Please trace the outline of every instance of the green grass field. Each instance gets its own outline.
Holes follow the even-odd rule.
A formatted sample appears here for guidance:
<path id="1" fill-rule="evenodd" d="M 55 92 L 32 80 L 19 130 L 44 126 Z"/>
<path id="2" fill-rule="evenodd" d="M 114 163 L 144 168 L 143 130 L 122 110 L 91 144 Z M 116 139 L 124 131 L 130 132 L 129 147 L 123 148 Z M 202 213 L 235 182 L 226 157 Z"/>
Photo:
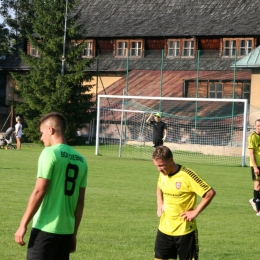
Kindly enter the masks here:
<path id="1" fill-rule="evenodd" d="M 155 192 L 158 173 L 151 160 L 124 159 L 107 155 L 95 156 L 93 146 L 75 147 L 81 153 L 87 158 L 89 166 L 89 175 L 84 214 L 78 236 L 77 252 L 71 255 L 71 260 L 121 260 L 146 260 L 153 259 L 153 246 L 158 224 L 158 219 L 156 215 L 156 199 Z M 200 260 L 259 260 L 258 240 L 259 235 L 258 224 L 260 220 L 255 214 L 248 202 L 252 195 L 252 184 L 249 167 L 237 167 L 215 166 L 190 163 L 186 160 L 177 162 L 193 169 L 202 177 L 216 190 L 217 194 L 210 205 L 197 219 L 199 233 L 200 253 Z M 34 186 L 36 175 L 38 157 L 43 147 L 38 145 L 24 144 L 21 151 L 0 149 L 1 164 L 0 169 L 1 187 L 0 256 L 0 260 L 20 260 L 25 259 L 26 247 L 20 247 L 14 241 L 14 235 L 24 211 L 30 194 Z M 24 240 L 28 241 L 30 227 Z"/>

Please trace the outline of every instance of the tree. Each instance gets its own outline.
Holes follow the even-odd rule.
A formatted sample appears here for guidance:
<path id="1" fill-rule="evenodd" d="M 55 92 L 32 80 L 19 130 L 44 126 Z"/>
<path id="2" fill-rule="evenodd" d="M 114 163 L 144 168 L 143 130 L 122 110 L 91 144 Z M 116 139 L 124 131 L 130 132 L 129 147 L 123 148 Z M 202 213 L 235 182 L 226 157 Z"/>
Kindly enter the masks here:
<path id="1" fill-rule="evenodd" d="M 13 43 L 13 44 L 17 44 L 25 38 L 26 32 L 31 25 L 29 19 L 27 18 L 31 16 L 32 9 L 28 8 L 34 0 L 0 0 L 0 15 L 5 18 L 5 23 L 9 29 L 9 37 Z"/>
<path id="2" fill-rule="evenodd" d="M 10 38 L 9 29 L 7 28 L 6 27 L 4 23 L 0 23 L 0 60 L 4 60 L 7 55 L 12 52 L 12 42 Z"/>
<path id="3" fill-rule="evenodd" d="M 91 80 L 91 74 L 86 71 L 92 60 L 83 59 L 82 54 L 85 44 L 84 32 L 81 26 L 76 23 L 80 14 L 76 7 L 76 3 L 72 0 L 68 0 L 68 11 L 72 15 L 67 19 L 66 44 L 64 45 L 64 32 L 65 24 L 66 4 L 66 0 L 35 0 L 30 2 L 27 20 L 29 25 L 25 30 L 29 45 L 33 47 L 39 55 L 33 56 L 22 51 L 20 52 L 22 60 L 31 67 L 27 73 L 12 73 L 13 78 L 17 81 L 17 94 L 22 98 L 23 102 L 16 104 L 16 112 L 22 114 L 27 126 L 24 132 L 27 138 L 32 141 L 39 140 L 38 120 L 40 116 L 52 111 L 60 112 L 67 118 L 68 128 L 66 134 L 67 141 L 71 143 L 75 142 L 76 131 L 89 121 L 92 116 L 91 109 L 94 104 L 91 102 L 92 94 L 85 94 L 94 86 L 82 84 Z M 62 67 L 62 58 L 64 46 L 66 48 L 64 75 L 61 71 Z"/>

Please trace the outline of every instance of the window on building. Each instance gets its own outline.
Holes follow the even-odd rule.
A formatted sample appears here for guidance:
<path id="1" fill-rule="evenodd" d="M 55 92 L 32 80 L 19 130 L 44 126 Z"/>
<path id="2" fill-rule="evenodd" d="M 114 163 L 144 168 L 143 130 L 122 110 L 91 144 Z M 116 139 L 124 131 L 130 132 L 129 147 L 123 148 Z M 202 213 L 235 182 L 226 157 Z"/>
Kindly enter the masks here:
<path id="1" fill-rule="evenodd" d="M 167 57 L 194 57 L 195 41 L 192 39 L 168 39 L 167 44 Z"/>
<path id="2" fill-rule="evenodd" d="M 87 41 L 86 44 L 86 46 L 83 50 L 83 55 L 81 56 L 86 57 L 93 57 L 93 41 Z"/>
<path id="3" fill-rule="evenodd" d="M 243 86 L 243 99 L 247 99 L 250 100 L 250 84 L 248 83 L 244 83 Z"/>
<path id="4" fill-rule="evenodd" d="M 77 42 L 73 40 L 73 42 L 72 40 L 70 44 L 71 46 L 72 47 L 76 47 L 77 46 Z"/>
<path id="5" fill-rule="evenodd" d="M 183 41 L 183 56 L 194 56 L 194 41 L 192 40 L 187 40 Z"/>
<path id="6" fill-rule="evenodd" d="M 252 40 L 240 40 L 240 44 L 239 55 L 242 56 L 248 55 L 252 50 Z"/>
<path id="7" fill-rule="evenodd" d="M 236 52 L 236 40 L 228 40 L 224 41 L 224 56 L 235 56 Z"/>
<path id="8" fill-rule="evenodd" d="M 221 83 L 210 83 L 209 89 L 210 97 L 211 98 L 222 98 L 223 92 L 223 84 Z"/>
<path id="9" fill-rule="evenodd" d="M 180 55 L 180 41 L 178 40 L 169 40 L 168 45 L 168 56 L 175 57 L 179 57 Z"/>
<path id="10" fill-rule="evenodd" d="M 126 41 L 118 41 L 117 44 L 117 49 L 116 56 L 127 56 L 128 54 L 128 42 Z"/>
<path id="11" fill-rule="evenodd" d="M 39 57 L 40 55 L 38 49 L 37 49 L 32 46 L 30 48 L 30 55 L 32 56 Z"/>
<path id="12" fill-rule="evenodd" d="M 117 40 L 116 43 L 115 47 L 116 49 L 115 54 L 116 52 L 116 56 L 121 57 L 125 57 L 129 55 L 131 57 L 141 57 L 142 55 L 142 51 L 143 41 L 141 40 Z"/>
<path id="13" fill-rule="evenodd" d="M 239 80 L 235 83 L 231 80 L 215 80 L 211 79 L 207 80 L 199 80 L 198 83 L 193 79 L 184 80 L 184 88 L 183 97 L 191 97 L 214 98 L 226 98 L 247 99 L 250 101 L 250 94 L 251 84 L 250 80 Z"/>
<path id="14" fill-rule="evenodd" d="M 131 42 L 130 45 L 131 46 L 130 49 L 130 56 L 136 56 L 140 57 L 141 55 L 141 42 L 135 41 L 137 42 Z"/>
<path id="15" fill-rule="evenodd" d="M 240 38 L 236 39 L 223 39 L 223 56 L 228 57 L 234 57 L 235 55 L 239 56 L 243 56 L 247 55 L 252 51 L 253 47 L 253 38 Z"/>

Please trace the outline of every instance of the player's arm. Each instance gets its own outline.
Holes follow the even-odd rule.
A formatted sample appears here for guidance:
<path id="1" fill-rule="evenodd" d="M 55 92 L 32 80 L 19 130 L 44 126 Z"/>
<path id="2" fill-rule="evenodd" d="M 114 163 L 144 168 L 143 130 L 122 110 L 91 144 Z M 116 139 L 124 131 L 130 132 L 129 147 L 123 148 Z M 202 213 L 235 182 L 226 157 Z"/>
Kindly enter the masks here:
<path id="1" fill-rule="evenodd" d="M 15 242 L 22 246 L 26 245 L 23 239 L 23 238 L 27 230 L 27 226 L 39 208 L 41 204 L 47 190 L 50 181 L 46 179 L 42 178 L 37 178 L 35 186 L 33 192 L 32 192 L 30 197 L 24 214 L 20 223 L 20 225 L 18 229 L 15 234 Z"/>
<path id="2" fill-rule="evenodd" d="M 250 148 L 249 151 L 250 158 L 253 165 L 254 171 L 255 174 L 258 175 L 259 175 L 259 171 L 258 167 L 256 163 L 254 152 L 254 149 L 252 148 Z"/>
<path id="3" fill-rule="evenodd" d="M 157 215 L 159 218 L 164 210 L 163 203 L 163 195 L 162 191 L 159 187 L 158 185 L 157 188 L 157 193 L 156 191 L 157 197 Z"/>
<path id="4" fill-rule="evenodd" d="M 216 193 L 214 189 L 212 187 L 209 191 L 204 194 L 202 198 L 200 203 L 197 205 L 196 209 L 187 211 L 182 213 L 180 216 L 185 220 L 191 221 L 195 218 L 208 206 L 215 195 Z"/>
<path id="5" fill-rule="evenodd" d="M 164 132 L 163 139 L 161 140 L 165 141 L 167 136 L 167 129 L 164 129 Z"/>
<path id="6" fill-rule="evenodd" d="M 151 116 L 152 118 L 153 114 L 152 112 L 148 118 L 147 117 L 146 123 L 149 123 L 151 120 Z"/>
<path id="7" fill-rule="evenodd" d="M 77 205 L 75 212 L 75 225 L 73 237 L 71 247 L 70 252 L 75 252 L 76 250 L 76 238 L 79 226 L 82 218 L 84 206 L 85 196 L 85 188 L 80 188 L 78 200 Z"/>

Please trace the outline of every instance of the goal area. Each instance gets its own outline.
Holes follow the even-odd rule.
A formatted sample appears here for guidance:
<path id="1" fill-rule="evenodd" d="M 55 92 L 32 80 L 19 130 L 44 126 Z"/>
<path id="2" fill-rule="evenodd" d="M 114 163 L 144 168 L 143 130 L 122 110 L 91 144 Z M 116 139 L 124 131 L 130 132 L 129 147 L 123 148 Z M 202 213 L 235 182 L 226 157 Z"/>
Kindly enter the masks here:
<path id="1" fill-rule="evenodd" d="M 99 95 L 97 107 L 96 142 L 95 154 L 123 157 L 126 158 L 147 159 L 151 160 L 153 149 L 153 126 L 146 121 L 150 114 L 160 112 L 162 116 L 162 121 L 166 123 L 167 127 L 167 137 L 164 144 L 172 150 L 175 162 L 192 162 L 215 165 L 245 166 L 246 160 L 247 110 L 248 105 L 246 99 L 185 98 L 111 95 Z"/>

